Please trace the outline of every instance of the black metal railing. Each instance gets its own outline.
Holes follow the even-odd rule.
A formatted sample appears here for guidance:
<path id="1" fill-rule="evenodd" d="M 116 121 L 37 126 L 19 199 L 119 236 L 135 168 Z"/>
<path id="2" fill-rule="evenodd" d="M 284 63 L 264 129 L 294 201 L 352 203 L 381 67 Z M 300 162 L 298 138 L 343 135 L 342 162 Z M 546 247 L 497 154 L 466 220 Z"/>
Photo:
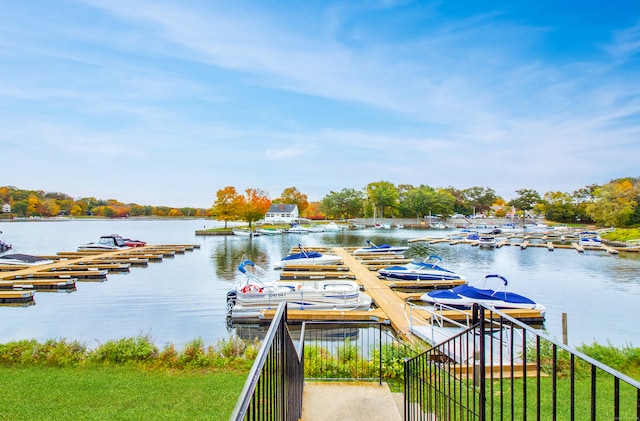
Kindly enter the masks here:
<path id="1" fill-rule="evenodd" d="M 281 303 L 276 312 L 250 372 L 240 397 L 229 420 L 299 420 L 302 413 L 302 402 L 304 379 L 304 362 L 301 352 L 296 349 L 287 325 L 287 312 L 285 303 Z"/>
<path id="2" fill-rule="evenodd" d="M 370 322 L 305 322 L 303 326 L 304 332 L 301 336 L 304 343 L 305 379 L 316 381 L 377 381 L 380 385 L 384 381 L 402 380 L 402 364 L 405 358 L 416 355 L 405 343 L 396 339 L 388 324 L 372 321 Z"/>
<path id="3" fill-rule="evenodd" d="M 536 330 L 498 311 L 476 305 L 473 311 L 474 319 L 470 327 L 418 356 L 405 360 L 404 371 L 405 420 L 577 420 L 640 420 L 640 383 L 581 353 L 557 342 Z"/>

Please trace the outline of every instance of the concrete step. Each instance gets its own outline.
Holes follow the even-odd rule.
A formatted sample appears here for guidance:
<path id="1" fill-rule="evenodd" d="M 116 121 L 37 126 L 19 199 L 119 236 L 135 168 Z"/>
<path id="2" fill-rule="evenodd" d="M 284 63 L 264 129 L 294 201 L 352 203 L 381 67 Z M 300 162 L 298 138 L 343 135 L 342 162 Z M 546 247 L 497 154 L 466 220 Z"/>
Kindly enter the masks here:
<path id="1" fill-rule="evenodd" d="M 367 421 L 402 421 L 401 409 L 399 410 L 393 395 L 386 383 L 381 384 L 368 382 L 305 382 L 303 398 L 302 421 L 311 421 L 342 420 Z"/>

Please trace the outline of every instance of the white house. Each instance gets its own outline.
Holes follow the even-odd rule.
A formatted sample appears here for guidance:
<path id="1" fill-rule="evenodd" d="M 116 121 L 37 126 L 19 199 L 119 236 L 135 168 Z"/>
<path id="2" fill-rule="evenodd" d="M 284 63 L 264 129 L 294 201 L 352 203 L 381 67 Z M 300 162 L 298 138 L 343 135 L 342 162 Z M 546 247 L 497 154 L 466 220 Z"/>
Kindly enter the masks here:
<path id="1" fill-rule="evenodd" d="M 11 213 L 11 208 L 10 204 L 6 203 L 2 205 L 2 212 L 5 213 Z"/>
<path id="2" fill-rule="evenodd" d="M 268 224 L 287 224 L 299 221 L 299 213 L 297 205 L 293 204 L 272 204 L 265 216 L 264 222 Z"/>

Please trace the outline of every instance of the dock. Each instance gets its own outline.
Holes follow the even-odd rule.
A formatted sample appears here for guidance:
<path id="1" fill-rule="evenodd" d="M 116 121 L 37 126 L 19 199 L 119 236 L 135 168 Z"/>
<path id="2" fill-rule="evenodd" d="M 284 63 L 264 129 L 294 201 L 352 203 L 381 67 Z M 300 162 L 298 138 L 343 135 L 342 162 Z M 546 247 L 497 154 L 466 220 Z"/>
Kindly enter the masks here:
<path id="1" fill-rule="evenodd" d="M 51 256 L 42 256 L 52 261 L 52 263 L 37 265 L 0 265 L 0 303 L 4 304 L 27 303 L 33 303 L 35 291 L 75 291 L 77 282 L 82 281 L 101 282 L 106 280 L 109 273 L 128 272 L 132 266 L 147 266 L 149 261 L 161 262 L 164 257 L 173 257 L 177 253 L 183 255 L 185 251 L 192 251 L 201 246 L 194 244 L 192 245 L 151 245 L 114 251 L 60 252 Z"/>

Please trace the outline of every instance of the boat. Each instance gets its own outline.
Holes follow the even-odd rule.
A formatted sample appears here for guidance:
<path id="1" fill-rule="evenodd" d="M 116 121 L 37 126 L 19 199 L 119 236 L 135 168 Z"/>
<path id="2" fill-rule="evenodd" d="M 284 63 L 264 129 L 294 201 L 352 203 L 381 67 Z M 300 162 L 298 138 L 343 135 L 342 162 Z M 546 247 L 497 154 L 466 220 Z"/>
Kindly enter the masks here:
<path id="1" fill-rule="evenodd" d="M 0 265 L 23 266 L 36 266 L 55 263 L 53 262 L 55 261 L 39 256 L 24 254 L 7 254 L 0 256 Z"/>
<path id="2" fill-rule="evenodd" d="M 325 227 L 319 224 L 314 224 L 308 228 L 308 231 L 311 233 L 318 233 L 325 232 Z"/>
<path id="3" fill-rule="evenodd" d="M 501 231 L 506 232 L 516 232 L 521 231 L 524 229 L 522 228 L 517 226 L 517 224 L 513 222 L 507 222 L 509 223 L 505 223 L 500 226 Z"/>
<path id="4" fill-rule="evenodd" d="M 295 224 L 290 227 L 290 228 L 286 230 L 287 233 L 296 234 L 306 234 L 310 232 L 309 228 L 307 228 L 297 224 Z"/>
<path id="5" fill-rule="evenodd" d="M 331 223 L 326 224 L 324 230 L 327 232 L 334 232 L 341 231 L 342 229 L 339 225 L 334 222 L 329 222 Z"/>
<path id="6" fill-rule="evenodd" d="M 90 243 L 82 245 L 77 248 L 78 251 L 96 251 L 94 250 L 103 251 L 109 251 L 129 249 L 133 247 L 126 245 L 124 239 L 120 236 L 116 234 L 107 235 L 101 236 L 97 243 Z"/>
<path id="7" fill-rule="evenodd" d="M 146 245 L 146 242 L 139 240 L 135 240 L 127 238 L 123 238 L 124 243 L 126 246 L 133 247 L 141 247 Z"/>
<path id="8" fill-rule="evenodd" d="M 342 257 L 338 255 L 325 254 L 315 251 L 307 251 L 300 245 L 298 245 L 301 251 L 300 253 L 295 253 L 287 256 L 281 259 L 281 267 L 284 268 L 289 266 L 312 265 L 329 265 L 342 263 Z"/>
<path id="9" fill-rule="evenodd" d="M 494 234 L 490 233 L 479 233 L 477 243 L 479 247 L 486 248 L 495 248 L 497 244 L 496 239 Z"/>
<path id="10" fill-rule="evenodd" d="M 277 228 L 260 228 L 255 231 L 262 235 L 272 236 L 276 235 L 280 235 L 282 234 L 282 230 Z"/>
<path id="11" fill-rule="evenodd" d="M 239 271 L 247 276 L 244 280 L 237 284 L 235 288 L 227 293 L 227 315 L 234 319 L 254 319 L 260 317 L 263 310 L 276 308 L 282 301 L 287 302 L 291 309 L 302 310 L 370 310 L 372 301 L 369 296 L 360 292 L 359 286 L 356 282 L 349 280 L 326 280 L 295 282 L 271 280 L 265 280 L 266 272 L 251 260 L 244 260 L 238 267 Z"/>
<path id="12" fill-rule="evenodd" d="M 431 229 L 446 229 L 447 227 L 444 223 L 440 222 L 434 222 L 436 223 L 431 223 L 430 226 Z"/>
<path id="13" fill-rule="evenodd" d="M 546 310 L 545 306 L 539 304 L 528 298 L 516 293 L 506 291 L 506 287 L 508 283 L 507 279 L 500 275 L 496 274 L 490 274 L 485 276 L 485 284 L 487 279 L 496 278 L 500 279 L 503 283 L 500 289 L 496 290 L 475 287 L 467 284 L 458 286 L 451 289 L 431 291 L 422 295 L 420 299 L 429 304 L 445 306 L 461 309 L 467 309 L 471 307 L 476 303 L 491 306 L 497 309 L 530 309 L 537 310 L 544 314 Z"/>
<path id="14" fill-rule="evenodd" d="M 4 241 L 0 239 L 0 253 L 3 253 L 11 249 L 12 247 L 12 245 L 4 242 Z M 2 234 L 2 231 L 0 231 L 0 234 Z"/>
<path id="15" fill-rule="evenodd" d="M 261 234 L 248 228 L 233 228 L 232 231 L 233 235 L 248 237 L 253 237 L 258 236 Z"/>
<path id="16" fill-rule="evenodd" d="M 592 246 L 599 247 L 603 244 L 600 236 L 597 232 L 593 231 L 584 231 L 579 233 L 579 242 L 580 246 Z"/>
<path id="17" fill-rule="evenodd" d="M 353 253 L 354 255 L 360 254 L 379 253 L 400 254 L 404 254 L 405 251 L 409 249 L 409 247 L 403 246 L 391 246 L 387 244 L 376 245 L 369 240 L 365 240 L 369 247 L 364 247 L 356 249 Z"/>
<path id="18" fill-rule="evenodd" d="M 422 260 L 416 260 L 404 265 L 387 267 L 378 271 L 379 275 L 389 280 L 401 280 L 405 281 L 424 280 L 467 280 L 464 276 L 457 273 L 451 270 L 446 269 L 441 266 L 442 258 L 436 255 L 430 255 Z"/>

